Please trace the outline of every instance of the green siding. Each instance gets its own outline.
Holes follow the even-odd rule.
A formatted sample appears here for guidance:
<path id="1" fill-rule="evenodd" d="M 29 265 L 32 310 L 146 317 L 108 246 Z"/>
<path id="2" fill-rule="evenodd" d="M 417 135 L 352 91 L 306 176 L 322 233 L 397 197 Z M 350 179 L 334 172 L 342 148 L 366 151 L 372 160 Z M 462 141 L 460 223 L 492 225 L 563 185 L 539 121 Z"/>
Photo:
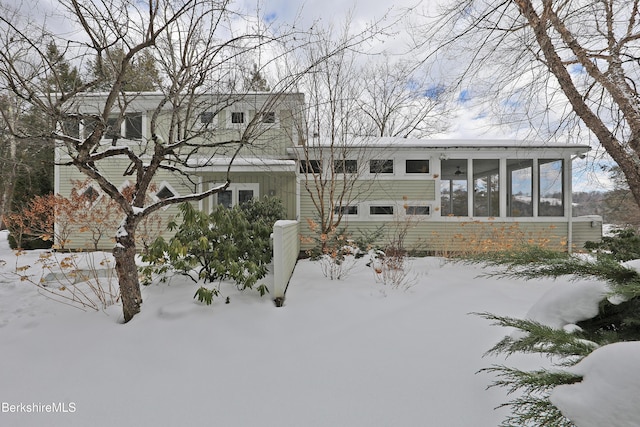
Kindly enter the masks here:
<path id="1" fill-rule="evenodd" d="M 350 199 L 357 202 L 365 200 L 372 202 L 377 201 L 412 201 L 435 202 L 435 180 L 370 180 L 357 184 L 352 192 Z M 305 183 L 301 182 L 300 210 L 300 215 L 302 219 L 309 218 L 316 218 L 318 215 L 313 203 L 314 199 L 318 198 L 313 182 L 309 182 L 309 187 L 313 194 L 312 197 L 305 188 Z M 327 193 L 325 197 L 325 202 L 329 202 Z M 327 187 L 325 193 L 329 192 Z M 339 194 L 339 190 L 335 193 Z"/>
<path id="2" fill-rule="evenodd" d="M 495 220 L 487 221 L 450 221 L 435 218 L 422 220 L 370 221 L 353 221 L 347 219 L 340 225 L 355 233 L 371 233 L 381 229 L 383 233 L 377 244 L 383 246 L 397 239 L 398 235 L 405 231 L 404 246 L 407 250 L 440 254 L 452 252 L 516 248 L 525 244 L 536 244 L 555 249 L 566 250 L 567 236 L 567 222 L 520 222 Z M 587 240 L 599 240 L 601 235 L 600 225 L 592 226 L 592 222 L 576 220 L 574 224 L 573 247 L 576 251 L 581 250 Z M 306 220 L 301 222 L 301 234 L 306 237 L 311 234 Z M 303 239 L 302 250 L 310 249 L 309 239 Z"/>
<path id="3" fill-rule="evenodd" d="M 230 180 L 232 184 L 259 184 L 259 193 L 261 198 L 265 196 L 276 197 L 282 201 L 285 207 L 287 213 L 287 217 L 281 219 L 296 219 L 296 187 L 295 174 L 292 172 L 233 172 L 230 175 Z M 209 189 L 209 184 L 214 184 L 223 183 L 226 175 L 222 173 L 208 173 L 201 174 L 205 189 Z M 208 212 L 211 208 L 212 198 L 207 198 L 203 203 L 203 211 Z"/>

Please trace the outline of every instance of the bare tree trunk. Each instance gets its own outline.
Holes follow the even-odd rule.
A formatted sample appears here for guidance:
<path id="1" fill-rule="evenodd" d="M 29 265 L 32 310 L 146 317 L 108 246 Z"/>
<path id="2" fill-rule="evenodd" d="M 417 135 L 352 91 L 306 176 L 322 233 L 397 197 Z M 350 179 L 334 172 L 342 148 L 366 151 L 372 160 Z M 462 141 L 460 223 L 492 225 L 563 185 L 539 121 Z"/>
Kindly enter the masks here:
<path id="1" fill-rule="evenodd" d="M 608 153 L 619 166 L 626 178 L 631 192 L 640 207 L 640 167 L 639 152 L 640 116 L 637 110 L 636 94 L 627 84 L 624 78 L 614 79 L 603 73 L 594 65 L 584 49 L 576 41 L 565 25 L 552 9 L 552 2 L 545 2 L 544 13 L 539 16 L 530 0 L 514 0 L 521 13 L 527 20 L 545 57 L 547 66 L 556 78 L 562 90 L 576 113 L 587 127 L 591 130 Z M 596 82 L 609 92 L 613 100 L 624 114 L 631 133 L 630 138 L 626 141 L 619 141 L 603 121 L 587 104 L 583 96 L 576 87 L 548 32 L 551 23 L 572 50 L 580 63 Z M 615 56 L 610 59 L 612 74 L 617 70 Z"/>
<path id="2" fill-rule="evenodd" d="M 2 194 L 0 198 L 0 230 L 6 228 L 4 221 L 4 216 L 11 211 L 11 206 L 14 193 L 15 183 L 17 172 L 17 145 L 16 138 L 10 134 L 8 136 L 9 148 L 8 153 L 8 167 L 3 168 L 2 173 L 2 179 L 3 185 Z M 9 125 L 11 129 L 15 128 L 16 119 L 12 105 L 8 102 L 6 114 L 3 114 L 5 121 L 10 121 Z"/>
<path id="3" fill-rule="evenodd" d="M 121 228 L 116 239 L 116 247 L 114 248 L 113 253 L 116 263 L 116 271 L 119 283 L 122 302 L 124 319 L 125 323 L 131 320 L 136 314 L 140 312 L 142 301 L 137 267 L 135 258 L 136 254 L 135 235 L 135 226 L 127 219 L 125 223 Z"/>

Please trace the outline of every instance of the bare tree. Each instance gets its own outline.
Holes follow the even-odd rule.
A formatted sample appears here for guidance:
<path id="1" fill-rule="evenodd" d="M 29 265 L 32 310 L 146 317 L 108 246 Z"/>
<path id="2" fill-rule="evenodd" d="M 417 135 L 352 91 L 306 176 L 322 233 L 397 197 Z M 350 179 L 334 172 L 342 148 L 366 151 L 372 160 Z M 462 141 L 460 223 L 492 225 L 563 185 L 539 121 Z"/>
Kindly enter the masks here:
<path id="1" fill-rule="evenodd" d="M 35 21 L 21 14 L 0 13 L 0 90 L 10 93 L 24 104 L 24 111 L 37 111 L 55 124 L 55 130 L 42 135 L 54 139 L 64 154 L 59 163 L 74 167 L 94 181 L 109 198 L 117 203 L 124 215 L 116 235 L 116 245 L 113 251 L 123 304 L 124 321 L 128 323 L 140 310 L 142 302 L 135 259 L 137 227 L 153 213 L 170 204 L 200 200 L 229 186 L 229 170 L 235 158 L 258 140 L 265 130 L 260 110 L 243 128 L 228 132 L 219 132 L 214 119 L 220 111 L 250 95 L 242 90 L 242 76 L 236 72 L 252 60 L 255 52 L 264 49 L 272 53 L 270 58 L 261 62 L 266 66 L 285 57 L 312 39 L 313 34 L 290 27 L 266 28 L 262 25 L 241 25 L 246 16 L 232 8 L 228 0 L 189 0 L 181 2 L 154 0 L 145 3 L 132 0 L 108 0 L 101 2 L 82 2 L 78 0 L 65 0 L 58 3 L 57 17 L 62 14 L 74 31 L 58 32 L 47 26 L 56 19 Z M 147 63 L 149 57 L 155 58 L 159 75 L 158 90 L 153 96 L 155 103 L 149 116 L 150 138 L 119 142 L 117 132 L 109 142 L 110 127 L 126 119 L 127 108 L 149 98 L 149 94 L 126 91 L 131 68 L 136 64 Z M 227 158 L 227 181 L 210 189 L 196 188 L 192 194 L 152 200 L 147 196 L 158 173 L 168 173 L 189 181 L 191 171 L 215 156 Z M 70 60 L 91 67 L 91 77 L 80 84 L 52 90 L 41 82 L 56 82 L 56 69 L 46 55 L 46 47 L 52 43 L 73 55 Z M 368 29 L 347 43 L 335 45 L 322 56 L 305 63 L 298 72 L 277 82 L 262 107 L 264 111 L 272 111 L 303 75 L 348 47 L 361 42 L 370 34 Z M 128 165 L 122 172 L 132 183 L 126 191 L 120 190 L 108 171 L 124 159 Z M 210 120 L 201 121 L 201 112 L 206 112 Z M 86 93 L 97 89 L 103 91 L 97 96 Z M 13 135 L 19 134 L 18 129 L 9 129 Z M 70 33 L 74 39 L 64 38 Z"/>
<path id="2" fill-rule="evenodd" d="M 610 0 L 591 2 L 544 0 L 511 0 L 499 2 L 483 2 L 475 0 L 457 0 L 448 4 L 435 25 L 431 20 L 428 28 L 416 27 L 425 46 L 438 39 L 441 43 L 431 51 L 429 59 L 446 63 L 448 69 L 463 68 L 456 83 L 467 85 L 476 93 L 490 96 L 505 115 L 505 120 L 524 120 L 549 137 L 559 136 L 578 139 L 590 138 L 583 131 L 585 126 L 620 167 L 638 204 L 640 204 L 640 107 L 637 87 L 640 50 L 637 42 L 640 35 L 638 27 L 639 12 L 637 0 L 625 2 Z"/>
<path id="3" fill-rule="evenodd" d="M 356 177 L 360 175 L 365 164 L 360 158 L 361 154 L 353 149 L 352 140 L 359 130 L 361 116 L 358 105 L 363 89 L 358 83 L 359 77 L 357 62 L 357 53 L 353 50 L 344 50 L 325 61 L 304 79 L 300 84 L 307 96 L 308 108 L 305 127 L 311 135 L 297 151 L 303 178 L 302 184 L 313 205 L 317 217 L 320 234 L 329 234 L 341 225 L 343 219 L 350 209 L 350 205 L 359 192 Z M 336 39 L 331 35 L 336 33 L 336 29 L 332 27 L 319 31 L 316 43 L 309 45 L 305 51 L 306 61 L 315 62 L 320 58 L 326 57 L 337 46 L 348 42 L 350 35 L 348 19 Z"/>
<path id="4" fill-rule="evenodd" d="M 0 125 L 0 158 L 1 162 L 4 166 L 0 172 L 0 183 L 2 183 L 2 193 L 0 196 L 0 229 L 4 229 L 4 216 L 10 212 L 18 170 L 17 147 L 17 142 L 16 137 L 8 130 L 17 127 L 16 107 L 9 96 L 2 96 L 0 99 Z"/>
<path id="5" fill-rule="evenodd" d="M 428 75 L 415 60 L 405 59 L 394 59 L 388 55 L 382 55 L 381 59 L 377 58 L 365 64 L 360 76 L 363 91 L 358 100 L 358 106 L 362 114 L 362 134 L 386 137 L 420 138 L 444 131 L 447 123 L 443 99 L 446 94 L 445 87 L 429 80 Z"/>

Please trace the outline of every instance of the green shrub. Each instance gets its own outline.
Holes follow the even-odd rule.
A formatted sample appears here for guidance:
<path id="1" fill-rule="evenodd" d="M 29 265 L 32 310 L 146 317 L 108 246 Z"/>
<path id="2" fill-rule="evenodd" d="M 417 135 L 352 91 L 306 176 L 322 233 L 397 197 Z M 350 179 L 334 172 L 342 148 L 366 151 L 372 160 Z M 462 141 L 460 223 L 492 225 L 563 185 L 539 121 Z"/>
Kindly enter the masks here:
<path id="1" fill-rule="evenodd" d="M 44 240 L 36 236 L 22 235 L 20 244 L 19 245 L 14 235 L 10 233 L 8 237 L 8 241 L 10 248 L 15 250 L 18 249 L 28 250 L 43 249 L 50 249 L 54 243 L 50 240 Z"/>
<path id="2" fill-rule="evenodd" d="M 589 241 L 585 243 L 585 248 L 597 252 L 600 256 L 609 254 L 615 259 L 619 261 L 626 261 L 636 259 L 640 259 L 640 238 L 634 228 L 626 228 L 621 229 L 613 230 L 613 236 L 604 236 L 601 242 L 595 242 Z"/>
<path id="3" fill-rule="evenodd" d="M 274 222 L 285 215 L 283 205 L 277 200 L 265 198 L 228 209 L 223 206 L 218 206 L 208 215 L 196 209 L 190 204 L 186 203 L 179 206 L 181 223 L 172 222 L 168 228 L 177 232 L 168 242 L 159 237 L 152 245 L 143 260 L 151 264 L 143 270 L 149 278 L 150 273 L 162 274 L 171 269 L 188 276 L 196 281 L 211 282 L 229 280 L 235 282 L 239 289 L 253 288 L 257 281 L 265 277 L 272 258 L 272 252 L 270 238 Z M 201 300 L 210 301 L 210 294 L 205 295 L 203 290 L 196 294 Z M 267 290 L 265 286 L 256 287 L 262 296 Z"/>
<path id="4" fill-rule="evenodd" d="M 538 247 L 525 247 L 518 251 L 492 252 L 474 255 L 463 260 L 472 263 L 482 263 L 491 268 L 486 276 L 531 279 L 547 277 L 564 279 L 568 281 L 576 279 L 595 279 L 607 282 L 612 294 L 604 296 L 600 302 L 598 314 L 592 318 L 576 322 L 578 328 L 571 331 L 552 328 L 530 320 L 525 320 L 485 313 L 479 315 L 509 329 L 519 329 L 521 334 L 507 336 L 490 350 L 489 354 L 508 356 L 517 353 L 538 353 L 546 355 L 553 360 L 554 368 L 534 371 L 522 371 L 501 365 L 482 370 L 498 375 L 492 386 L 505 387 L 510 394 L 518 390 L 517 397 L 504 405 L 512 410 L 502 426 L 548 426 L 561 427 L 574 425 L 549 402 L 549 394 L 556 387 L 563 384 L 571 384 L 582 379 L 558 368 L 575 364 L 599 347 L 616 342 L 640 340 L 640 273 L 620 262 L 637 257 L 638 240 L 634 230 L 621 230 L 601 243 L 591 243 L 589 248 L 597 251 L 598 257 L 586 257 L 566 254 Z M 613 294 L 618 298 L 615 305 L 609 300 Z"/>

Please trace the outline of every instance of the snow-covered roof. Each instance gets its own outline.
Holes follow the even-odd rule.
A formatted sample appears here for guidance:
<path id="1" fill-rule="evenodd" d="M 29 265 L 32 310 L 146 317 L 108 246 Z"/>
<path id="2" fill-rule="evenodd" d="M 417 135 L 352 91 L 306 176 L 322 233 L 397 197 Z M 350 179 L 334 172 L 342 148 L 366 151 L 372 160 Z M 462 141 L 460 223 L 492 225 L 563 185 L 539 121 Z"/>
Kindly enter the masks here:
<path id="1" fill-rule="evenodd" d="M 259 171 L 263 170 L 276 171 L 295 171 L 296 164 L 295 160 L 270 158 L 244 157 L 237 157 L 232 161 L 232 157 L 226 156 L 222 157 L 209 157 L 193 158 L 188 161 L 188 166 L 196 168 L 202 171 L 217 172 L 226 172 L 231 161 L 231 171 L 237 172 L 248 171 Z"/>
<path id="2" fill-rule="evenodd" d="M 493 148 L 500 149 L 555 149 L 572 150 L 578 153 L 583 153 L 588 151 L 592 148 L 587 144 L 579 144 L 564 142 L 552 142 L 529 140 L 499 139 L 416 139 L 396 137 L 359 137 L 348 140 L 343 146 L 354 147 L 391 148 L 397 149 L 402 148 L 412 149 L 410 148 L 457 149 Z M 331 146 L 331 140 L 315 139 L 309 142 L 309 146 L 326 147 Z M 334 142 L 333 146 L 337 145 L 341 146 L 344 144 Z"/>

